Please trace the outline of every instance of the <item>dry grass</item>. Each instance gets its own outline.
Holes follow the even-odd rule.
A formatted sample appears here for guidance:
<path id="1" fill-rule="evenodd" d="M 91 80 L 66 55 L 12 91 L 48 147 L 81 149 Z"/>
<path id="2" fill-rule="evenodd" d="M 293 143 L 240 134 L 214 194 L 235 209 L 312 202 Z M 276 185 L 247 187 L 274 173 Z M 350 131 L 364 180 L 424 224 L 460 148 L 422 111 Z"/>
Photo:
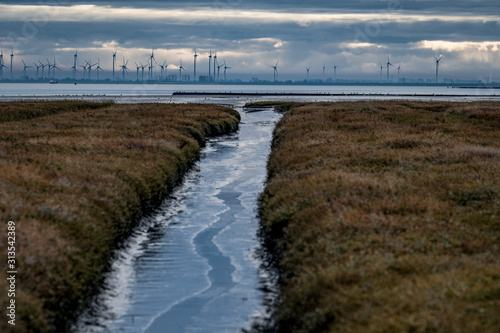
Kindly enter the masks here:
<path id="1" fill-rule="evenodd" d="M 269 181 L 261 200 L 262 231 L 267 245 L 272 253 L 281 278 L 281 295 L 275 314 L 278 332 L 498 332 L 500 325 L 500 124 L 500 105 L 495 103 L 356 102 L 352 103 L 320 103 L 297 105 L 286 114 L 275 130 L 273 149 L 268 166 Z"/>
<path id="2" fill-rule="evenodd" d="M 239 116 L 236 111 L 216 106 L 148 104 L 138 105 L 90 105 L 83 107 L 65 109 L 64 113 L 20 121 L 11 121 L 0 124 L 0 220 L 4 231 L 8 220 L 16 221 L 16 245 L 18 274 L 16 295 L 17 317 L 15 330 L 8 326 L 6 318 L 0 321 L 0 332 L 44 332 L 63 331 L 100 285 L 113 250 L 130 232 L 141 215 L 157 205 L 179 180 L 188 167 L 199 157 L 200 145 L 204 144 L 206 136 L 227 133 L 238 128 Z M 15 112 L 25 114 L 34 107 L 44 110 L 45 103 L 14 103 Z M 0 290 L 6 291 L 6 261 L 2 260 L 0 271 Z M 4 291 L 0 297 L 1 308 L 6 308 L 7 296 Z M 6 249 L 6 237 L 1 237 L 0 248 Z M 6 114 L 3 103 L 0 114 Z"/>
<path id="3" fill-rule="evenodd" d="M 0 123 L 12 121 L 18 121 L 36 118 L 44 116 L 68 112 L 73 112 L 83 110 L 97 109 L 113 105 L 112 102 L 97 103 L 84 101 L 71 101 L 49 101 L 27 102 L 0 102 Z"/>

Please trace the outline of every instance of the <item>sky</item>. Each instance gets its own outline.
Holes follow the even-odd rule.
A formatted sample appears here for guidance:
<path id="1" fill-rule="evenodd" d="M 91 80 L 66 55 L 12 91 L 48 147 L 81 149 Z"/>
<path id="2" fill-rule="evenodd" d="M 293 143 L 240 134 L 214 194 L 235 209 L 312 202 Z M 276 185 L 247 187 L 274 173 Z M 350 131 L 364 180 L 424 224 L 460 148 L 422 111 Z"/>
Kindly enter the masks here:
<path id="1" fill-rule="evenodd" d="M 60 76 L 70 76 L 75 49 L 81 65 L 86 60 L 95 63 L 99 59 L 100 66 L 109 73 L 112 67 L 112 52 L 117 51 L 117 66 L 128 60 L 128 78 L 135 79 L 137 64 L 146 64 L 154 46 L 156 62 L 162 64 L 166 61 L 168 73 L 177 73 L 181 60 L 187 73 L 193 71 L 193 53 L 197 51 L 198 75 L 207 75 L 210 50 L 222 65 L 225 60 L 228 67 L 228 78 L 251 77 L 267 80 L 273 79 L 274 66 L 278 60 L 278 79 L 283 80 L 299 80 L 307 78 L 306 67 L 310 68 L 310 79 L 324 79 L 333 76 L 336 65 L 336 79 L 386 79 L 387 74 L 386 66 L 389 57 L 391 65 L 388 73 L 392 81 L 400 77 L 430 79 L 435 79 L 436 57 L 444 56 L 439 65 L 439 79 L 500 81 L 500 2 L 495 0 L 348 0 L 269 1 L 257 0 L 168 1 L 102 1 L 56 0 L 18 1 L 0 1 L 0 44 L 3 50 L 3 63 L 9 68 L 11 48 L 14 52 L 14 71 L 20 73 L 23 69 L 22 59 L 28 65 L 55 59 L 62 71 Z M 28 75 L 36 76 L 36 68 L 27 68 Z M 8 77 L 8 69 L 4 68 L 4 77 Z"/>

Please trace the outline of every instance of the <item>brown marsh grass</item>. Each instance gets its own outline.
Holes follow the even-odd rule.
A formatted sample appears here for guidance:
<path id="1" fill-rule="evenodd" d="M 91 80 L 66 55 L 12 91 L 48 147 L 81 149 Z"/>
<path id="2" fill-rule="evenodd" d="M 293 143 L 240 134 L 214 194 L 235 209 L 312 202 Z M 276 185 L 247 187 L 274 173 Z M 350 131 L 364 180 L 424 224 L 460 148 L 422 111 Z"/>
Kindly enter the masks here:
<path id="1" fill-rule="evenodd" d="M 5 317 L 0 321 L 0 332 L 63 332 L 99 287 L 113 251 L 130 232 L 141 215 L 156 206 L 180 179 L 182 175 L 197 158 L 206 137 L 230 132 L 238 128 L 239 116 L 236 111 L 217 106 L 199 105 L 136 104 L 132 105 L 96 105 L 89 103 L 68 106 L 55 103 L 28 103 L 1 104 L 0 115 L 6 115 L 4 119 L 27 119 L 20 121 L 6 121 L 0 125 L 0 219 L 3 230 L 7 230 L 7 222 L 11 220 L 16 223 L 17 284 L 16 289 L 16 327 L 9 326 Z M 0 290 L 6 291 L 6 260 L 2 260 L 0 272 Z M 8 300 L 6 292 L 1 293 L 1 308 L 6 309 Z M 1 237 L 0 248 L 6 249 L 6 237 Z M 40 110 L 35 117 L 27 116 L 33 109 Z M 64 113 L 54 114 L 46 109 L 55 108 Z"/>
<path id="2" fill-rule="evenodd" d="M 42 101 L 24 102 L 20 101 L 4 102 L 0 102 L 0 123 L 11 121 L 18 121 L 40 117 L 55 114 L 75 111 L 84 110 L 97 109 L 112 105 L 112 102 L 105 102 L 99 103 L 83 101 Z"/>
<path id="3" fill-rule="evenodd" d="M 275 130 L 272 153 L 268 164 L 269 180 L 261 201 L 262 233 L 280 274 L 280 297 L 275 311 L 276 327 L 279 332 L 499 332 L 500 321 L 500 103 L 395 102 L 314 103 L 297 105 L 287 112 Z"/>

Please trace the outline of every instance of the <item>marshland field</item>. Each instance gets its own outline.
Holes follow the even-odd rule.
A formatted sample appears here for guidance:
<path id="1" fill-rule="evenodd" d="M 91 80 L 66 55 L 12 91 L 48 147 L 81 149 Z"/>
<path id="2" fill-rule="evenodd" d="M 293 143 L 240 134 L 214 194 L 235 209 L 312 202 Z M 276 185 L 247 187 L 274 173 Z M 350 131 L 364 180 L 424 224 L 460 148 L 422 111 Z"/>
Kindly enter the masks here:
<path id="1" fill-rule="evenodd" d="M 268 165 L 268 181 L 259 203 L 260 235 L 278 279 L 279 294 L 273 307 L 272 332 L 497 332 L 500 322 L 500 105 L 495 102 L 360 101 L 327 103 L 277 103 L 276 109 L 285 113 L 275 130 Z M 0 332 L 64 332 L 99 290 L 114 250 L 130 235 L 140 217 L 157 207 L 197 159 L 207 137 L 228 133 L 238 129 L 240 117 L 236 111 L 216 105 L 186 104 L 121 104 L 74 101 L 0 102 L 0 223 L 6 231 L 8 220 L 16 223 L 16 327 L 0 321 Z M 1 261 L 0 290 L 8 290 L 6 259 Z M 2 291 L 0 305 L 5 309 L 10 299 Z M 1 237 L 0 246 L 5 253 L 7 238 Z"/>
<path id="2" fill-rule="evenodd" d="M 178 182 L 183 174 L 198 158 L 207 137 L 231 132 L 238 128 L 239 114 L 234 110 L 212 105 L 123 104 L 62 101 L 64 102 L 18 102 L 0 103 L 0 218 L 3 230 L 7 230 L 8 221 L 15 221 L 16 282 L 16 326 L 9 325 L 4 317 L 0 322 L 0 332 L 65 332 L 78 313 L 98 290 L 108 267 L 112 252 L 131 231 L 141 215 L 156 207 Z M 7 260 L 1 260 L 0 290 L 9 290 L 6 278 Z M 1 307 L 6 310 L 9 300 L 6 291 L 1 293 Z M 7 238 L 1 237 L 0 246 L 5 254 Z"/>
<path id="3" fill-rule="evenodd" d="M 500 325 L 500 131 L 500 104 L 490 102 L 464 103 L 395 101 L 391 102 L 355 102 L 296 104 L 286 113 L 275 130 L 272 151 L 268 165 L 268 183 L 260 201 L 261 231 L 279 277 L 279 296 L 275 311 L 275 331 L 282 332 L 498 332 Z"/>

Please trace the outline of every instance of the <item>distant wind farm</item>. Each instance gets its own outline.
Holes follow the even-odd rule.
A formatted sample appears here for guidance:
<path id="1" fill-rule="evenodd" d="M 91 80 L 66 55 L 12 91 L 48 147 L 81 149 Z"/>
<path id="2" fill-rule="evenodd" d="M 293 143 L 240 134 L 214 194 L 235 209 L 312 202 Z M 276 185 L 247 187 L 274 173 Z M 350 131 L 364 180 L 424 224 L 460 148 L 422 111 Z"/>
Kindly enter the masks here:
<path id="1" fill-rule="evenodd" d="M 300 74 L 293 74 L 292 69 L 287 76 L 295 79 L 279 80 L 288 69 L 278 60 L 273 64 L 268 65 L 270 69 L 268 73 L 256 70 L 251 75 L 239 75 L 237 64 L 233 67 L 228 66 L 228 59 L 218 56 L 217 52 L 210 49 L 204 54 L 194 47 L 192 67 L 184 65 L 186 61 L 180 58 L 178 62 L 169 62 L 167 58 L 157 59 L 154 53 L 160 50 L 152 47 L 150 54 L 141 59 L 130 59 L 122 54 L 121 66 L 117 61 L 117 57 L 121 52 L 117 50 L 111 51 L 109 55 L 111 67 L 101 66 L 101 58 L 97 56 L 97 62 L 90 57 L 84 58 L 75 49 L 72 59 L 72 66 L 60 67 L 55 60 L 62 57 L 53 56 L 51 62 L 48 57 L 39 57 L 33 60 L 18 57 L 11 48 L 9 66 L 5 63 L 3 48 L 0 53 L 0 82 L 44 82 L 48 80 L 52 82 L 63 81 L 88 82 L 104 81 L 154 83 L 200 83 L 247 82 L 260 83 L 264 82 L 275 83 L 330 83 L 360 82 L 359 74 L 344 72 L 341 79 L 337 74 L 343 69 L 333 58 L 330 65 L 316 66 L 309 65 L 302 67 L 305 69 L 303 78 Z M 391 56 L 387 54 L 387 61 L 384 65 L 382 61 L 366 61 L 374 68 L 371 78 L 368 74 L 366 82 L 397 84 L 411 83 L 430 84 L 442 84 L 454 82 L 446 79 L 440 81 L 439 72 L 439 65 L 443 59 L 443 55 L 434 56 L 435 66 L 435 77 L 416 77 L 410 78 L 402 76 L 403 70 L 401 64 L 396 68 L 391 61 Z M 433 66 L 433 60 L 429 59 L 429 73 Z M 130 63 L 135 64 L 135 76 L 133 69 L 128 67 Z M 380 74 L 376 77 L 377 62 L 379 66 Z M 391 67 L 398 71 L 396 75 L 391 71 Z M 8 74 L 4 74 L 4 70 L 10 70 Z M 203 72 L 203 62 L 206 68 Z M 289 66 L 293 69 L 293 63 Z"/>

